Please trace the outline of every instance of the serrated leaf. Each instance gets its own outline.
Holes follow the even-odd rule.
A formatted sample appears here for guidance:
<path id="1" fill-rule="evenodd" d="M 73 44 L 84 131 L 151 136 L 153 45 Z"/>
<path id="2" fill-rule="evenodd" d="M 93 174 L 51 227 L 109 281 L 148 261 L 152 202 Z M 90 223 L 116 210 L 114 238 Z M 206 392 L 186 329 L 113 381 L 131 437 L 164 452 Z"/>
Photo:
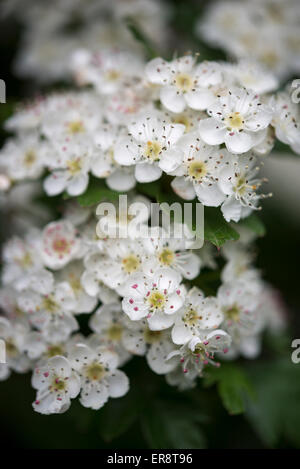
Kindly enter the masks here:
<path id="1" fill-rule="evenodd" d="M 112 201 L 116 201 L 121 193 L 112 190 L 107 187 L 105 183 L 102 179 L 91 178 L 89 185 L 87 189 L 84 193 L 77 197 L 77 200 L 82 207 L 86 207 L 94 205 L 104 200 Z"/>
<path id="2" fill-rule="evenodd" d="M 204 239 L 210 242 L 219 248 L 227 241 L 238 240 L 239 236 L 238 232 L 224 219 L 219 209 L 205 207 L 204 212 Z"/>
<path id="3" fill-rule="evenodd" d="M 256 234 L 261 237 L 265 235 L 266 231 L 265 225 L 257 215 L 253 213 L 253 214 L 242 220 L 237 225 L 242 226 L 247 228 L 252 231 Z"/>
<path id="4" fill-rule="evenodd" d="M 225 408 L 232 415 L 242 414 L 245 410 L 245 403 L 247 398 L 254 398 L 254 391 L 251 383 L 246 375 L 238 366 L 231 364 L 224 364 L 219 368 L 210 368 L 207 373 L 204 379 L 204 385 L 209 386 L 216 384 L 220 397 Z"/>

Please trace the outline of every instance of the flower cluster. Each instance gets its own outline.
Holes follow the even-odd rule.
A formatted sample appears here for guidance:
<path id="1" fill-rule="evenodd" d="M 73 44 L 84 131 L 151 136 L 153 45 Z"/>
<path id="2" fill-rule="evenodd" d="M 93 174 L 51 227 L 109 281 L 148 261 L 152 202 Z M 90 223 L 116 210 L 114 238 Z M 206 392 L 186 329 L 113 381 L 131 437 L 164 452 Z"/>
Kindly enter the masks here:
<path id="1" fill-rule="evenodd" d="M 34 216 L 26 226 L 18 224 L 21 235 L 13 235 L 4 245 L 0 304 L 4 314 L 0 319 L 0 338 L 6 343 L 7 363 L 0 365 L 0 375 L 3 380 L 13 371 L 22 372 L 33 371 L 32 385 L 37 391 L 34 410 L 46 414 L 64 412 L 78 394 L 83 406 L 99 410 L 109 399 L 123 396 L 129 390 L 129 379 L 120 368 L 136 355 L 145 356 L 148 366 L 156 373 L 165 375 L 168 383 L 183 389 L 193 387 L 208 365 L 219 365 L 217 360 L 236 357 L 241 354 L 251 358 L 259 354 L 262 332 L 269 327 L 282 326 L 281 308 L 271 287 L 265 284 L 258 270 L 253 267 L 254 257 L 251 253 L 252 237 L 237 224 L 241 241 L 229 242 L 218 252 L 206 244 L 200 249 L 195 248 L 193 237 L 187 226 L 181 226 L 183 235 L 179 238 L 175 235 L 178 222 L 174 220 L 170 230 L 158 222 L 149 226 L 150 200 L 140 194 L 148 183 L 160 180 L 185 201 L 198 200 L 206 207 L 219 207 L 227 222 L 237 222 L 260 208 L 262 178 L 258 174 L 264 157 L 271 152 L 276 137 L 299 152 L 299 112 L 290 101 L 288 92 L 276 93 L 277 79 L 255 65 L 200 62 L 190 54 L 168 62 L 158 57 L 147 63 L 136 53 L 109 48 L 95 52 L 80 48 L 73 54 L 71 68 L 80 90 L 52 94 L 20 108 L 5 124 L 11 136 L 0 151 L 0 183 L 7 206 L 16 204 L 18 213 L 31 199 L 40 180 L 48 199 L 60 195 L 61 215 L 34 223 Z M 143 237 L 134 222 L 122 237 L 128 220 L 132 221 L 132 213 L 111 215 L 92 205 L 87 208 L 78 205 L 74 198 L 89 192 L 90 181 L 103 189 L 103 199 L 126 192 L 131 202 L 142 202 L 145 208 L 139 221 L 149 234 Z M 208 269 L 215 270 L 218 283 L 214 291 L 208 292 L 202 279 Z M 90 335 L 83 335 L 81 329 L 82 315 L 89 315 Z M 31 189 L 25 192 L 26 183 Z"/>
<path id="2" fill-rule="evenodd" d="M 6 364 L 0 364 L 0 379 L 6 379 L 12 370 L 18 372 L 33 371 L 32 386 L 38 391 L 33 406 L 37 412 L 48 414 L 64 412 L 69 408 L 72 399 L 79 395 L 82 406 L 100 409 L 109 399 L 123 396 L 129 390 L 129 379 L 120 368 L 136 355 L 145 356 L 148 366 L 156 373 L 165 375 L 168 383 L 183 389 L 192 387 L 207 365 L 219 366 L 218 358 L 233 358 L 240 354 L 252 358 L 259 354 L 262 331 L 268 327 L 278 327 L 282 324 L 281 309 L 274 293 L 262 280 L 259 272 L 252 265 L 253 256 L 249 254 L 249 233 L 241 233 L 241 241 L 228 243 L 219 253 L 213 253 L 206 244 L 199 250 L 187 250 L 185 240 L 168 237 L 161 227 L 152 227 L 149 238 L 139 238 L 133 230 L 127 238 L 99 237 L 96 233 L 102 234 L 104 216 L 97 219 L 91 209 L 73 208 L 72 214 L 67 210 L 61 219 L 47 224 L 43 230 L 31 228 L 24 237 L 15 236 L 6 242 L 3 251 L 2 287 L 0 291 L 0 304 L 4 314 L 0 319 L 0 337 L 6 344 Z M 221 258 L 225 263 L 215 296 L 207 296 L 194 282 L 202 269 L 215 268 Z M 79 332 L 82 315 L 89 315 L 90 334 L 86 337 Z"/>
<path id="3" fill-rule="evenodd" d="M 212 2 L 205 15 L 197 22 L 196 33 L 215 47 L 216 45 L 225 50 L 231 55 L 238 59 L 248 59 L 260 63 L 273 72 L 278 78 L 286 78 L 300 70 L 300 43 L 298 29 L 300 15 L 299 4 L 297 0 L 255 0 L 245 0 L 241 2 L 234 0 L 227 0 L 220 2 Z"/>
<path id="4" fill-rule="evenodd" d="M 245 63 L 235 65 L 203 61 L 199 63 L 194 56 L 184 56 L 169 62 L 158 57 L 146 64 L 138 55 L 117 50 L 107 50 L 94 53 L 80 49 L 73 55 L 72 66 L 78 85 L 92 85 L 93 89 L 55 94 L 37 100 L 29 106 L 22 108 L 5 123 L 7 129 L 16 133 L 10 138 L 0 152 L 0 165 L 2 184 L 9 186 L 11 182 L 44 178 L 44 188 L 49 197 L 66 192 L 70 196 L 78 196 L 87 190 L 90 175 L 105 180 L 109 189 L 126 192 L 134 188 L 137 182 L 146 183 L 158 180 L 164 173 L 173 178 L 171 186 L 178 195 L 187 201 L 196 198 L 205 206 L 220 207 L 226 221 L 238 221 L 260 207 L 260 200 L 266 196 L 259 191 L 264 180 L 258 174 L 263 159 L 272 149 L 276 137 L 283 142 L 290 145 L 295 152 L 300 152 L 299 109 L 291 101 L 288 92 L 272 93 L 277 85 L 276 78 L 253 65 L 246 67 Z"/>

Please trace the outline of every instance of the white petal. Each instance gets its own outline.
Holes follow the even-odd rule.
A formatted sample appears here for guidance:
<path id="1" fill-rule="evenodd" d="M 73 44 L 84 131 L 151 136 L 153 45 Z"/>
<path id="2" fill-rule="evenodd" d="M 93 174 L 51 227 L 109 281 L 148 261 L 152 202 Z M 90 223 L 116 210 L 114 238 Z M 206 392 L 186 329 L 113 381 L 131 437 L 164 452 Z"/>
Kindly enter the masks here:
<path id="1" fill-rule="evenodd" d="M 196 194 L 195 195 L 194 185 L 183 177 L 175 177 L 171 183 L 171 185 L 175 193 L 181 197 L 186 200 L 192 200 L 194 199 Z"/>
<path id="2" fill-rule="evenodd" d="M 140 158 L 140 154 L 138 145 L 129 138 L 124 138 L 119 141 L 115 146 L 114 151 L 114 160 L 121 165 L 128 166 L 136 164 Z"/>
<path id="3" fill-rule="evenodd" d="M 175 113 L 179 113 L 183 111 L 185 109 L 186 105 L 185 99 L 182 95 L 178 94 L 176 88 L 173 86 L 166 86 L 161 89 L 160 94 L 160 98 L 163 105 L 169 110 Z"/>
<path id="4" fill-rule="evenodd" d="M 167 315 L 160 311 L 156 311 L 150 318 L 148 318 L 149 329 L 155 331 L 160 331 L 166 329 L 167 329 L 172 326 L 174 322 L 174 318 L 170 315 Z"/>
<path id="5" fill-rule="evenodd" d="M 194 91 L 189 92 L 185 95 L 185 99 L 189 107 L 196 110 L 205 110 L 217 99 L 214 95 L 210 90 L 206 89 L 202 89 Z"/>
<path id="6" fill-rule="evenodd" d="M 242 207 L 240 203 L 232 196 L 233 197 L 228 197 L 223 204 L 221 208 L 221 210 L 226 221 L 233 221 L 237 222 L 240 220 Z"/>
<path id="7" fill-rule="evenodd" d="M 225 127 L 223 127 L 221 123 L 213 118 L 209 118 L 207 119 L 202 119 L 199 123 L 199 133 L 204 142 L 210 145 L 217 145 L 223 143 L 225 139 L 226 132 L 227 132 Z"/>
<path id="8" fill-rule="evenodd" d="M 145 183 L 154 181 L 160 178 L 162 173 L 162 170 L 157 166 L 146 163 L 141 163 L 135 166 L 135 176 L 137 181 L 141 183 Z"/>
<path id="9" fill-rule="evenodd" d="M 206 206 L 211 206 L 216 207 L 220 205 L 224 200 L 225 196 L 218 186 L 216 182 L 211 185 L 210 185 L 202 183 L 194 186 L 198 198 L 201 203 Z"/>
<path id="10" fill-rule="evenodd" d="M 121 169 L 116 169 L 106 180 L 106 182 L 109 188 L 113 190 L 124 192 L 133 189 L 136 183 L 135 177 L 134 177 L 133 173 L 129 173 Z"/>
<path id="11" fill-rule="evenodd" d="M 115 370 L 113 374 L 108 378 L 109 388 L 109 396 L 115 398 L 123 396 L 128 392 L 129 388 L 129 380 L 125 373 L 124 372 L 119 370 Z"/>
<path id="12" fill-rule="evenodd" d="M 44 181 L 44 188 L 47 195 L 53 196 L 63 192 L 67 184 L 67 181 L 68 177 L 67 172 L 63 171 L 56 171 L 58 172 L 54 172 L 47 177 Z"/>
<path id="13" fill-rule="evenodd" d="M 72 196 L 76 196 L 82 194 L 86 189 L 88 185 L 89 180 L 89 176 L 86 174 L 81 174 L 70 181 L 67 186 L 67 190 L 68 194 Z"/>
<path id="14" fill-rule="evenodd" d="M 187 343 L 192 338 L 192 334 L 191 330 L 182 323 L 177 325 L 175 324 L 172 330 L 172 339 L 174 343 L 179 345 Z"/>
<path id="15" fill-rule="evenodd" d="M 170 150 L 164 151 L 161 157 L 161 159 L 159 163 L 159 167 L 166 173 L 170 173 L 177 169 L 181 164 L 183 160 L 183 153 L 180 149 L 176 148 L 171 148 Z"/>
<path id="16" fill-rule="evenodd" d="M 225 139 L 226 148 L 231 152 L 236 154 L 243 153 L 244 153 L 248 151 L 252 148 L 253 144 L 253 140 L 251 136 L 251 135 L 244 131 L 242 132 L 227 132 Z"/>
<path id="17" fill-rule="evenodd" d="M 169 81 L 171 74 L 170 70 L 168 69 L 168 65 L 164 59 L 158 57 L 150 61 L 146 66 L 145 70 L 147 78 L 151 83 L 160 84 L 162 85 Z"/>

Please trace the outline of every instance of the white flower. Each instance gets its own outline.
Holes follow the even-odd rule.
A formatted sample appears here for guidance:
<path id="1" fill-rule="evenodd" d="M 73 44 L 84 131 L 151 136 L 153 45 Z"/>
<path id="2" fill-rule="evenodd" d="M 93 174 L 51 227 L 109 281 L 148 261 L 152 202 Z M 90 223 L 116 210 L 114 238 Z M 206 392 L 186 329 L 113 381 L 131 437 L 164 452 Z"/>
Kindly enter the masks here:
<path id="1" fill-rule="evenodd" d="M 125 346 L 125 337 L 129 321 L 122 311 L 121 302 L 113 303 L 101 306 L 90 319 L 89 324 L 90 328 L 97 333 L 89 339 L 89 345 L 104 345 L 118 354 L 119 360 L 119 366 L 122 366 L 131 356 L 128 350 Z"/>
<path id="2" fill-rule="evenodd" d="M 125 373 L 117 369 L 118 363 L 118 355 L 104 347 L 99 347 L 94 350 L 83 344 L 77 344 L 68 356 L 73 368 L 77 371 L 81 379 L 81 392 L 80 401 L 82 405 L 96 410 L 101 408 L 107 401 L 110 397 L 114 398 L 123 396 L 129 391 L 129 381 Z"/>
<path id="3" fill-rule="evenodd" d="M 42 414 L 46 414 L 46 415 L 65 412 L 70 407 L 71 399 L 76 397 L 80 391 L 80 380 L 77 374 L 73 372 L 69 362 L 65 357 L 57 356 L 50 359 L 45 366 L 36 368 L 32 378 L 32 385 L 37 391 L 36 399 L 33 405 L 34 410 Z"/>
<path id="4" fill-rule="evenodd" d="M 122 303 L 123 311 L 133 320 L 138 320 L 143 318 L 147 318 L 151 330 L 161 330 L 170 327 L 174 322 L 174 314 L 183 304 L 185 293 L 184 285 L 180 285 L 181 277 L 179 273 L 167 268 L 157 270 L 152 277 L 141 274 L 136 274 L 132 276 L 128 282 L 127 293 Z"/>
<path id="5" fill-rule="evenodd" d="M 147 64 L 146 69 L 146 74 L 149 81 L 154 84 L 161 85 L 160 96 L 160 100 L 167 109 L 173 112 L 180 113 L 188 106 L 193 109 L 199 110 L 203 110 L 213 103 L 215 98 L 209 87 L 218 84 L 222 81 L 222 72 L 219 64 L 212 62 L 203 62 L 196 66 L 195 59 L 191 56 L 185 56 L 169 62 L 157 57 Z"/>
<path id="6" fill-rule="evenodd" d="M 79 261 L 73 261 L 57 273 L 59 274 L 55 277 L 60 281 L 65 281 L 71 286 L 74 296 L 75 300 L 75 304 L 71 311 L 77 314 L 87 313 L 91 313 L 95 308 L 97 303 L 97 299 L 87 294 L 84 289 L 81 282 L 81 278 L 83 273 L 83 264 Z"/>
<path id="7" fill-rule="evenodd" d="M 76 302 L 72 288 L 67 282 L 62 282 L 54 285 L 52 291 L 47 294 L 42 294 L 29 290 L 21 292 L 18 299 L 18 304 L 20 308 L 29 314 L 30 322 L 54 341 L 59 341 L 64 340 L 69 336 L 71 332 L 77 329 L 78 325 L 72 313 L 76 307 Z"/>
<path id="8" fill-rule="evenodd" d="M 82 275 L 81 280 L 82 285 L 88 295 L 95 297 L 98 296 L 102 303 L 106 304 L 113 303 L 118 300 L 118 295 L 116 292 L 105 285 L 102 280 L 102 263 L 104 259 L 104 255 L 100 253 L 96 252 L 91 252 L 85 257 L 84 262 L 85 269 Z"/>
<path id="9" fill-rule="evenodd" d="M 106 181 L 107 185 L 113 190 L 122 191 L 128 191 L 135 186 L 135 180 L 133 172 L 130 168 L 121 167 L 115 160 L 114 155 L 114 148 L 120 133 L 119 129 L 115 127 L 106 125 L 101 128 L 95 135 L 95 142 L 99 150 L 93 157 L 91 163 L 91 171 L 97 178 L 107 178 Z"/>
<path id="10" fill-rule="evenodd" d="M 218 185 L 222 192 L 227 196 L 221 208 L 224 218 L 228 221 L 232 220 L 236 222 L 250 214 L 251 210 L 258 209 L 257 205 L 260 199 L 266 197 L 265 195 L 256 193 L 264 180 L 257 178 L 257 174 L 259 170 L 255 158 L 251 153 L 240 157 L 233 155 L 229 158 L 224 166 L 220 170 L 218 178 Z"/>
<path id="11" fill-rule="evenodd" d="M 210 297 L 205 298 L 202 292 L 197 287 L 193 287 L 187 294 L 184 305 L 176 314 L 175 322 L 172 331 L 172 339 L 175 344 L 187 344 L 191 339 L 199 337 L 208 331 L 219 327 L 223 320 L 223 314 L 217 302 L 216 298 Z"/>
<path id="12" fill-rule="evenodd" d="M 63 267 L 72 260 L 80 256 L 80 241 L 77 230 L 73 226 L 71 222 L 66 220 L 61 220 L 61 221 L 49 223 L 43 230 L 42 247 L 42 257 L 46 266 L 56 270 Z"/>
<path id="13" fill-rule="evenodd" d="M 18 237 L 13 237 L 4 245 L 2 255 L 4 263 L 4 267 L 2 275 L 2 282 L 5 284 L 20 281 L 28 274 L 43 267 L 42 259 L 40 254 L 40 231 L 33 229 L 28 231 L 24 240 Z"/>
<path id="14" fill-rule="evenodd" d="M 20 373 L 27 372 L 31 366 L 31 360 L 26 356 L 24 347 L 26 336 L 29 332 L 29 326 L 23 322 L 11 321 L 3 317 L 0 317 L 0 339 L 5 341 L 5 350 L 6 362 L 5 366 L 1 365 L 2 371 L 0 368 L 0 381 L 6 379 L 10 373 L 10 369 Z"/>
<path id="15" fill-rule="evenodd" d="M 233 75 L 239 85 L 255 92 L 256 93 L 261 94 L 276 90 L 279 84 L 279 80 L 271 73 L 265 68 L 259 64 L 255 61 L 248 60 L 242 60 L 237 64 L 226 64 L 225 70 L 229 74 L 230 78 Z"/>
<path id="16" fill-rule="evenodd" d="M 299 105 L 292 103 L 291 98 L 287 92 L 281 92 L 276 95 L 275 99 L 271 100 L 271 104 L 274 112 L 273 119 L 271 124 L 275 129 L 275 134 L 278 139 L 284 143 L 290 145 L 293 150 L 300 155 L 300 116 Z"/>
<path id="17" fill-rule="evenodd" d="M 48 165 L 51 173 L 44 181 L 44 188 L 47 194 L 51 196 L 56 195 L 66 190 L 67 193 L 72 196 L 76 196 L 82 194 L 87 188 L 89 180 L 89 173 L 91 162 L 91 158 L 97 153 L 97 149 L 86 141 L 80 140 L 78 141 L 64 141 L 59 144 L 57 144 L 53 151 L 57 151 L 56 158 Z"/>
<path id="18" fill-rule="evenodd" d="M 138 55 L 114 49 L 108 49 L 95 53 L 91 53 L 86 50 L 79 50 L 74 53 L 72 61 L 73 61 L 72 67 L 77 75 L 77 78 L 81 85 L 86 84 L 93 84 L 98 93 L 102 95 L 112 95 L 129 82 L 135 79 L 140 79 L 143 68 L 143 63 Z"/>
<path id="19" fill-rule="evenodd" d="M 0 167 L 4 167 L 8 176 L 13 180 L 36 179 L 40 177 L 46 165 L 46 149 L 47 145 L 34 133 L 30 133 L 20 136 L 16 139 L 9 139 L 0 152 Z"/>
<path id="20" fill-rule="evenodd" d="M 64 141 L 68 138 L 69 142 L 81 140 L 85 141 L 94 134 L 101 122 L 101 115 L 100 108 L 101 104 L 98 97 L 93 93 L 88 92 L 80 93 L 66 93 L 54 95 L 47 100 L 46 110 L 42 120 L 42 132 L 51 142 Z"/>
<path id="21" fill-rule="evenodd" d="M 136 165 L 135 170 L 135 176 L 138 182 L 150 182 L 159 179 L 163 171 L 168 172 L 172 172 L 181 164 L 182 158 L 182 152 L 177 148 L 176 144 L 184 132 L 185 127 L 181 124 L 170 124 L 165 122 L 162 117 L 154 115 L 138 117 L 135 122 L 131 123 L 128 127 L 131 136 L 122 138 L 115 146 L 115 160 L 122 165 Z"/>
<path id="22" fill-rule="evenodd" d="M 149 233 L 149 237 L 142 242 L 143 246 L 146 250 L 148 260 L 143 265 L 144 272 L 151 274 L 159 268 L 167 267 L 173 269 L 181 274 L 185 278 L 190 279 L 191 280 L 199 275 L 201 262 L 199 256 L 192 252 L 185 249 L 185 238 L 180 238 L 172 237 L 172 234 L 168 235 L 166 231 L 162 229 L 157 229 L 154 227 Z"/>
<path id="23" fill-rule="evenodd" d="M 212 117 L 200 121 L 199 126 L 199 132 L 201 137 L 207 144 L 214 145 L 225 143 L 228 150 L 233 153 L 244 153 L 248 151 L 263 140 L 265 135 L 265 130 L 271 122 L 272 114 L 271 110 L 267 105 L 263 105 L 259 100 L 259 96 L 252 92 L 241 88 L 233 88 L 224 96 L 220 96 L 216 102 L 210 106 L 207 112 Z"/>
<path id="24" fill-rule="evenodd" d="M 226 283 L 219 288 L 217 296 L 221 309 L 224 315 L 224 320 L 223 327 L 227 329 L 235 342 L 238 341 L 241 336 L 250 336 L 257 332 L 261 326 L 259 319 L 259 312 L 257 308 L 259 300 L 258 295 L 249 289 L 244 283 L 238 281 Z"/>
<path id="25" fill-rule="evenodd" d="M 207 206 L 217 206 L 224 201 L 224 195 L 218 186 L 217 182 L 219 169 L 222 165 L 227 152 L 216 147 L 206 145 L 195 133 L 191 133 L 181 138 L 178 145 L 182 150 L 184 155 L 181 167 L 173 173 L 178 176 L 172 181 L 171 185 L 174 191 L 181 197 L 187 200 L 193 200 L 196 194 L 200 202 Z"/>

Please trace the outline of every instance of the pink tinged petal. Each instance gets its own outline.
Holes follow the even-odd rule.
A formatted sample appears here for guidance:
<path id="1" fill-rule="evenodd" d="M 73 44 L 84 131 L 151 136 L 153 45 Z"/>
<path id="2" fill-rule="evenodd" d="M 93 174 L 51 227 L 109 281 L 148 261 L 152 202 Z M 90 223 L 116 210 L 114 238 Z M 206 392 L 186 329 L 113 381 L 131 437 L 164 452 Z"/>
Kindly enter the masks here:
<path id="1" fill-rule="evenodd" d="M 135 166 L 135 176 L 137 181 L 141 183 L 145 183 L 154 181 L 160 178 L 162 173 L 162 170 L 158 167 L 157 166 L 146 163 L 141 163 Z"/>
<path id="2" fill-rule="evenodd" d="M 236 154 L 244 153 L 250 150 L 255 143 L 255 142 L 251 136 L 251 135 L 244 131 L 242 132 L 227 132 L 226 136 L 225 137 L 225 143 L 228 150 L 229 151 Z"/>
<path id="3" fill-rule="evenodd" d="M 202 119 L 199 124 L 199 133 L 204 142 L 210 145 L 216 145 L 220 144 L 224 142 L 227 130 L 221 123 L 213 118 L 206 119 Z"/>
<path id="4" fill-rule="evenodd" d="M 160 94 L 160 98 L 163 105 L 169 110 L 175 113 L 179 113 L 183 111 L 186 107 L 186 103 L 184 98 L 181 94 L 177 94 L 177 89 L 173 86 L 166 86 L 162 88 L 161 89 Z"/>

